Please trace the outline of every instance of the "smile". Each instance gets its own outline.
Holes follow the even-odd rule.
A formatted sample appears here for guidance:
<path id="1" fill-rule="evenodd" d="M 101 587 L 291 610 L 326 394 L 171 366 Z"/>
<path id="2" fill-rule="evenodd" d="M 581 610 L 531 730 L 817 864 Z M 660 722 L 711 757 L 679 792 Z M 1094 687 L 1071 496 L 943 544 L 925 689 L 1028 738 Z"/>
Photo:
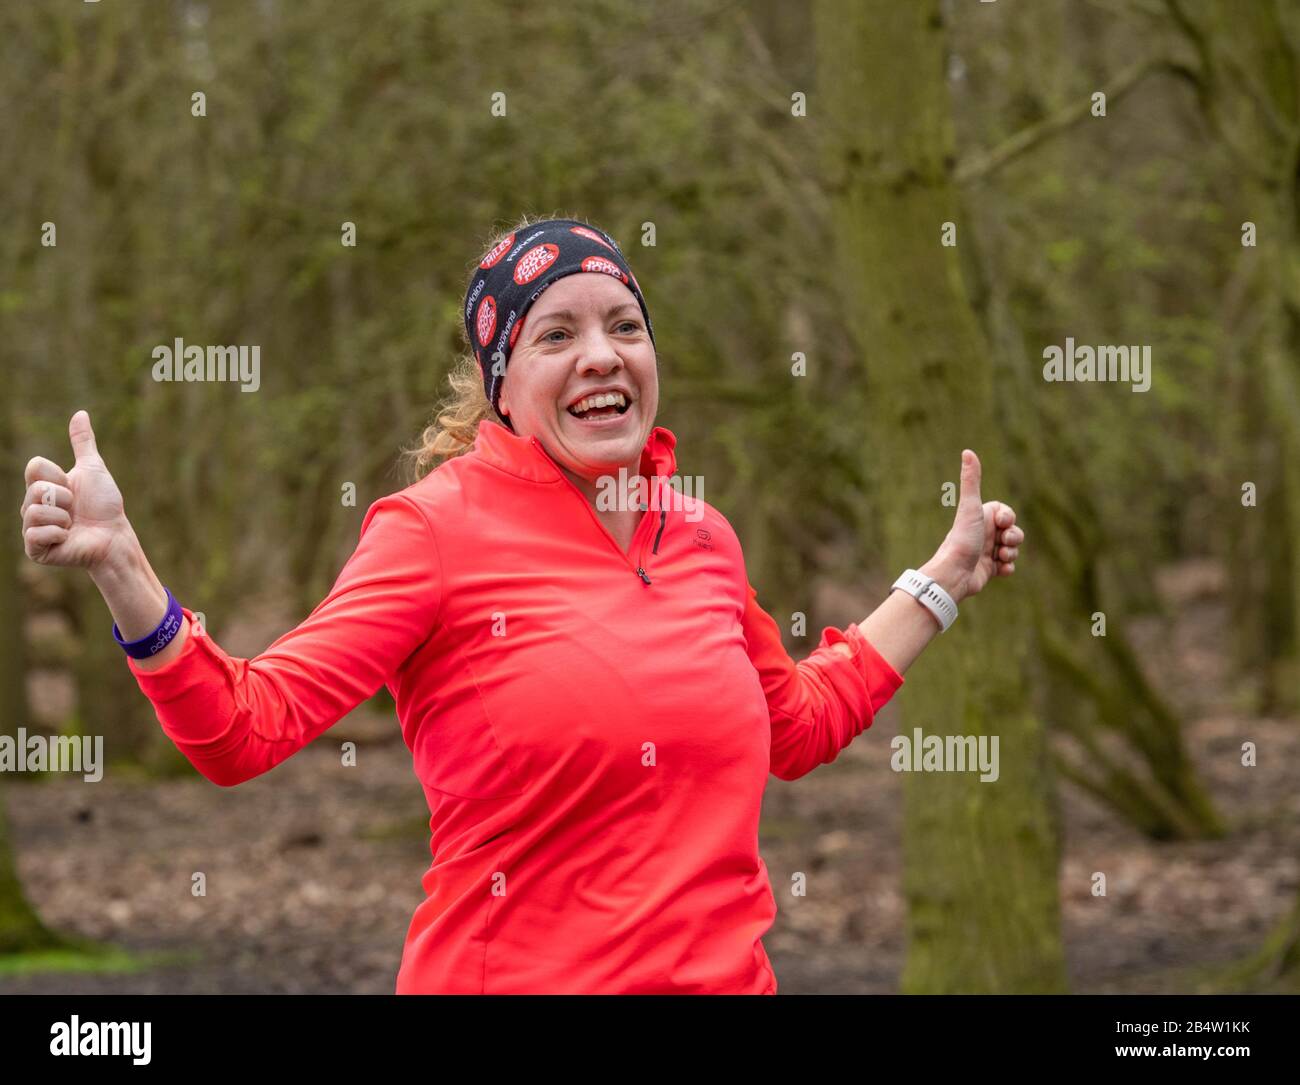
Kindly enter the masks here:
<path id="1" fill-rule="evenodd" d="M 612 421 L 627 413 L 631 405 L 629 398 L 621 392 L 599 393 L 584 397 L 567 408 L 569 414 L 585 423 L 595 423 Z"/>

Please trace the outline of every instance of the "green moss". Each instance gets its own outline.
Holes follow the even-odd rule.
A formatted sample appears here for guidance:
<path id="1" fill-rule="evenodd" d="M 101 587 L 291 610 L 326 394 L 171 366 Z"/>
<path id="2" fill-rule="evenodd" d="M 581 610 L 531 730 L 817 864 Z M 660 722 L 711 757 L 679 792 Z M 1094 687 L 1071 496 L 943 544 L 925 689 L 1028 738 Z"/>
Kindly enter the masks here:
<path id="1" fill-rule="evenodd" d="M 76 974 L 95 973 L 133 974 L 153 969 L 197 962 L 202 956 L 197 950 L 133 953 L 116 946 L 74 940 L 64 947 L 30 951 L 0 956 L 0 976 L 8 977 L 54 973 Z"/>

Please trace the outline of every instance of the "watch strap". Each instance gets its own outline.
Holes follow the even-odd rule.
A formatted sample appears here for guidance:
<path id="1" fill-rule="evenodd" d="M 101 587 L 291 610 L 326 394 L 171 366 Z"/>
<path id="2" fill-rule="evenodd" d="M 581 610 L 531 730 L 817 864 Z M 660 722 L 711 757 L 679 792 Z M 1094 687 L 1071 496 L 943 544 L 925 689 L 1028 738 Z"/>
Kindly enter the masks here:
<path id="1" fill-rule="evenodd" d="M 940 626 L 940 631 L 945 632 L 957 618 L 958 607 L 949 594 L 932 578 L 914 569 L 906 569 L 892 585 L 891 590 L 902 589 L 915 598 L 934 615 Z"/>

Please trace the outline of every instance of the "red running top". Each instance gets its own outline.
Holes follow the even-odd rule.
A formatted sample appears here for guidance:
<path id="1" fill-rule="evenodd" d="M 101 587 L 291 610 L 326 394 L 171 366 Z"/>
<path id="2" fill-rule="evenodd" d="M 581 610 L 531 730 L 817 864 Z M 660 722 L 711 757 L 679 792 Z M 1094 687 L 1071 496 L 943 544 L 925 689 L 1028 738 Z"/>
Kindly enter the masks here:
<path id="1" fill-rule="evenodd" d="M 396 982 L 397 993 L 775 993 L 777 983 L 760 939 L 776 917 L 775 900 L 758 846 L 760 808 L 768 773 L 791 781 L 832 760 L 865 728 L 904 680 L 852 626 L 823 630 L 819 646 L 797 665 L 784 650 L 775 621 L 756 603 L 737 536 L 724 517 L 705 502 L 654 501 L 625 553 L 539 443 L 484 420 L 472 450 L 368 508 L 358 544 L 328 595 L 303 622 L 252 659 L 231 657 L 193 625 L 178 657 L 152 673 L 127 661 L 172 741 L 206 778 L 226 787 L 268 772 L 387 684 L 431 812 L 431 864 L 422 880 L 426 898 L 413 913 Z M 656 426 L 643 453 L 641 471 L 662 481 L 676 472 L 675 435 Z"/>

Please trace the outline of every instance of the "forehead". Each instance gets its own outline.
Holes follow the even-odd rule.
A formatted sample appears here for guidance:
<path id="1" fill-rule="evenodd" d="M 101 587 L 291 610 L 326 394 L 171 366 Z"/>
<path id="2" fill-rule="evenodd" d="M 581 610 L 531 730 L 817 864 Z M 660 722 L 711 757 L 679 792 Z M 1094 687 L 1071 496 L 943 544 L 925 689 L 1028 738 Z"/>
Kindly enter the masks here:
<path id="1" fill-rule="evenodd" d="M 530 308 L 528 316 L 537 319 L 557 310 L 566 309 L 577 311 L 584 308 L 604 308 L 626 302 L 637 308 L 635 296 L 629 288 L 611 275 L 598 272 L 581 272 L 563 277 L 550 285 Z"/>

